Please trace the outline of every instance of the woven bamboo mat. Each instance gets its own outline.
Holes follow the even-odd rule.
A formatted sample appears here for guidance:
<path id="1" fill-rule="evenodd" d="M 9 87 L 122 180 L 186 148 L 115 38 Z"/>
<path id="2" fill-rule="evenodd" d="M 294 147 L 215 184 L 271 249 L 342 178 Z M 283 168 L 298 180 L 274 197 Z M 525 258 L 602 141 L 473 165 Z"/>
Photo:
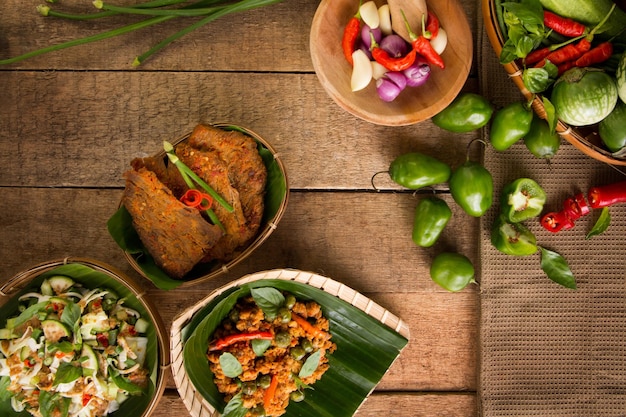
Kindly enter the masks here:
<path id="1" fill-rule="evenodd" d="M 537 221 L 525 223 L 536 234 L 539 245 L 558 252 L 566 258 L 577 280 L 578 289 L 574 291 L 563 288 L 548 279 L 540 268 L 539 254 L 528 257 L 514 257 L 501 254 L 491 246 L 489 231 L 496 212 L 493 208 L 481 221 L 481 292 L 479 402 L 481 416 L 626 416 L 626 204 L 611 208 L 611 225 L 605 233 L 589 240 L 584 239 L 597 218 L 599 210 L 578 221 L 574 229 L 553 234 L 543 230 Z M 518 144 L 506 152 L 498 153 L 487 147 L 483 161 L 494 177 L 496 199 L 504 183 L 520 177 L 530 177 L 539 182 L 549 196 L 545 207 L 551 211 L 560 210 L 563 199 L 579 191 L 586 191 L 589 187 L 625 179 L 624 175 L 611 167 L 587 157 L 564 140 L 561 148 L 550 164 L 531 156 L 523 144 Z M 515 87 L 499 64 L 483 29 L 479 55 L 482 93 L 500 106 L 522 98 L 521 94 L 511 94 Z"/>

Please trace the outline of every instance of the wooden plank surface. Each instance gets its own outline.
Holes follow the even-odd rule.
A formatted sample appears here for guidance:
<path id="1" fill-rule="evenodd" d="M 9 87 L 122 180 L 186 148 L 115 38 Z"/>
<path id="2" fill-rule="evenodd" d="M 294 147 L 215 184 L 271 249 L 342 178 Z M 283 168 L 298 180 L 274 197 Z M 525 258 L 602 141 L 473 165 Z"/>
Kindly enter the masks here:
<path id="1" fill-rule="evenodd" d="M 186 24 L 175 22 L 89 46 L 73 48 L 0 68 L 0 209 L 0 279 L 5 279 L 40 262 L 72 256 L 95 258 L 138 280 L 157 304 L 168 329 L 174 317 L 212 290 L 247 273 L 274 268 L 299 268 L 328 276 L 356 289 L 407 321 L 411 331 L 410 343 L 357 415 L 362 416 L 389 414 L 400 417 L 429 415 L 476 416 L 478 290 L 475 286 L 457 294 L 447 293 L 431 282 L 428 273 L 431 258 L 442 249 L 466 253 L 479 268 L 478 222 L 455 207 L 445 186 L 437 188 L 455 211 L 441 241 L 432 249 L 417 248 L 410 239 L 414 207 L 430 190 L 415 194 L 398 189 L 384 174 L 375 178 L 376 192 L 371 181 L 373 173 L 386 170 L 395 157 L 411 150 L 435 155 L 453 166 L 464 162 L 467 144 L 479 134 L 450 134 L 427 121 L 414 126 L 388 128 L 365 123 L 342 110 L 325 94 L 313 70 L 309 55 L 309 28 L 319 0 L 290 0 L 270 7 L 220 19 L 183 38 L 137 69 L 129 66 L 135 56 Z M 277 230 L 253 256 L 212 282 L 168 292 L 159 291 L 133 271 L 106 231 L 106 221 L 119 204 L 123 185 L 122 176 L 132 158 L 158 152 L 163 140 L 173 140 L 202 122 L 232 122 L 251 128 L 272 143 L 286 166 L 291 193 L 287 210 Z M 107 22 L 67 22 L 39 16 L 33 9 L 40 1 L 5 0 L 0 7 L 0 59 L 52 44 L 110 29 L 135 19 L 121 18 Z M 178 417 L 187 413 L 169 377 L 166 392 L 154 415 L 158 417 Z M 476 31 L 479 2 L 463 1 L 472 29 Z M 478 81 L 473 70 L 464 90 L 477 91 Z M 62 3 L 84 8 L 75 0 Z"/>

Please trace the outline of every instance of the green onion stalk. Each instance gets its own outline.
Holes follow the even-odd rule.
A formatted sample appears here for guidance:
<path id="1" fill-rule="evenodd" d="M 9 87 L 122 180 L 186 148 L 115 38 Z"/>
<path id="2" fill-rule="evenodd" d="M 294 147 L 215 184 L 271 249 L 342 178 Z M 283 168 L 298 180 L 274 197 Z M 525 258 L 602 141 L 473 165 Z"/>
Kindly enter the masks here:
<path id="1" fill-rule="evenodd" d="M 139 66 L 150 56 L 161 50 L 174 41 L 203 26 L 219 18 L 233 13 L 246 11 L 278 3 L 284 0 L 241 0 L 233 2 L 229 0 L 199 0 L 194 3 L 183 5 L 188 0 L 153 0 L 129 6 L 119 6 L 111 5 L 101 0 L 96 0 L 92 2 L 98 11 L 93 13 L 75 14 L 57 11 L 46 5 L 37 6 L 37 11 L 43 16 L 74 20 L 90 20 L 121 15 L 133 15 L 144 16 L 144 20 L 90 36 L 75 39 L 65 42 L 52 45 L 17 56 L 0 60 L 0 65 L 6 65 L 16 63 L 30 58 L 64 49 L 107 39 L 162 23 L 175 18 L 201 18 L 178 32 L 174 33 L 135 58 L 132 66 Z"/>
<path id="2" fill-rule="evenodd" d="M 223 207 L 229 212 L 233 212 L 234 208 L 218 193 L 209 185 L 197 175 L 194 171 L 181 161 L 175 153 L 173 145 L 165 140 L 163 144 L 164 149 L 169 160 L 176 166 L 187 186 L 191 189 L 196 189 L 198 185 L 203 189 Z M 218 225 L 223 230 L 225 229 L 212 209 L 207 209 L 206 212 L 212 223 Z"/>

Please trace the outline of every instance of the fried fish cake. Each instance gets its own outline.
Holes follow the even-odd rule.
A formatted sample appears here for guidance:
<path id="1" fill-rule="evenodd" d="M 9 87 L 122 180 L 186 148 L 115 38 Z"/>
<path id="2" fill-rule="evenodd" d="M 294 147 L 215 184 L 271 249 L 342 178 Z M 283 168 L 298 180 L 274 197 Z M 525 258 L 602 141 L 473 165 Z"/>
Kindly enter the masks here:
<path id="1" fill-rule="evenodd" d="M 132 217 L 133 225 L 145 247 L 153 257 L 157 265 L 174 279 L 182 279 L 199 261 L 205 257 L 209 250 L 221 237 L 223 233 L 220 228 L 207 222 L 197 209 L 188 207 L 179 201 L 172 193 L 157 177 L 155 173 L 145 168 L 131 169 L 123 174 L 127 184 L 121 201 Z"/>

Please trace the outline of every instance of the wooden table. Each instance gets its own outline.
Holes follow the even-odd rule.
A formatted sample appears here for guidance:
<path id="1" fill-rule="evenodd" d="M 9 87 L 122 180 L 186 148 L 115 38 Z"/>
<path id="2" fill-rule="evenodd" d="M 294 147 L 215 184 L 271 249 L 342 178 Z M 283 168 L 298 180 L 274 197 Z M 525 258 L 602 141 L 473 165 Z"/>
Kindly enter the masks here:
<path id="1" fill-rule="evenodd" d="M 69 256 L 87 257 L 102 261 L 141 281 L 160 311 L 168 329 L 173 318 L 213 289 L 247 273 L 274 268 L 298 268 L 331 277 L 365 294 L 409 323 L 411 342 L 357 414 L 361 416 L 477 416 L 478 287 L 474 286 L 453 295 L 434 285 L 427 272 L 433 255 L 446 248 L 464 253 L 479 267 L 478 221 L 457 210 L 441 241 L 433 249 L 421 249 L 410 241 L 414 208 L 423 195 L 399 190 L 382 177 L 376 192 L 369 180 L 375 172 L 386 170 L 395 157 L 410 150 L 436 155 L 453 166 L 465 158 L 465 145 L 480 134 L 449 134 L 427 121 L 408 127 L 381 127 L 364 122 L 343 111 L 324 92 L 314 72 L 309 55 L 309 28 L 319 0 L 290 0 L 267 8 L 225 17 L 210 24 L 180 40 L 136 69 L 130 66 L 135 56 L 185 25 L 175 21 L 143 31 L 38 57 L 0 69 L 0 278 L 4 280 L 36 264 Z M 157 153 L 163 141 L 179 137 L 201 122 L 232 122 L 257 131 L 274 145 L 286 165 L 291 193 L 288 208 L 277 230 L 253 256 L 213 282 L 167 292 L 159 291 L 132 270 L 106 230 L 106 221 L 117 208 L 124 184 L 121 175 L 135 156 Z M 34 8 L 41 0 L 4 0 L 0 9 L 0 56 L 9 57 L 61 41 L 94 34 L 134 20 L 125 17 L 104 21 L 71 22 L 38 16 Z M 154 417 L 179 417 L 187 413 L 171 379 Z M 481 2 L 466 0 L 462 2 L 475 35 Z M 476 63 L 464 90 L 478 91 Z M 446 189 L 442 196 L 452 203 Z"/>

